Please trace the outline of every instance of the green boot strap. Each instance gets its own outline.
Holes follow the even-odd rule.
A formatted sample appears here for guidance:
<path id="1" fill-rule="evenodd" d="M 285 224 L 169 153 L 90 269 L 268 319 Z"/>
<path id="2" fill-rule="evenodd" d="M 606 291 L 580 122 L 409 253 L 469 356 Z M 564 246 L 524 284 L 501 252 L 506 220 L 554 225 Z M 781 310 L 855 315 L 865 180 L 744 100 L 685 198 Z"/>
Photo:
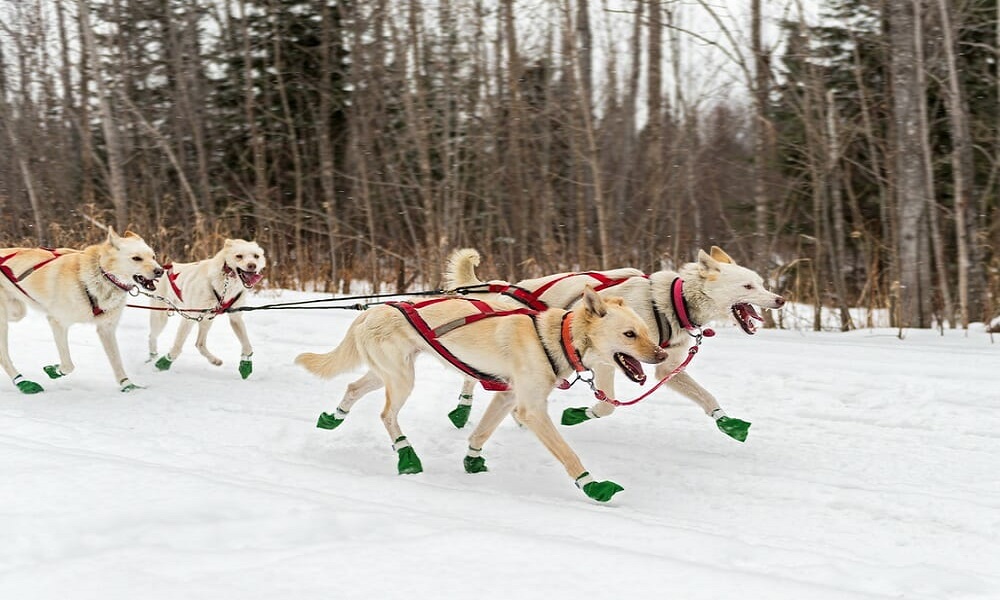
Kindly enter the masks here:
<path id="1" fill-rule="evenodd" d="M 617 493 L 625 489 L 615 482 L 609 481 L 594 481 L 588 472 L 584 472 L 575 481 L 576 485 L 589 497 L 599 502 L 607 502 Z"/>
<path id="2" fill-rule="evenodd" d="M 471 412 L 471 407 L 473 396 L 470 394 L 460 394 L 459 398 L 459 402 L 455 409 L 448 413 L 448 418 L 456 428 L 463 428 L 468 422 Z"/>
<path id="3" fill-rule="evenodd" d="M 165 354 L 165 355 L 155 362 L 155 366 L 158 370 L 163 371 L 169 370 L 172 366 L 173 358 L 171 358 L 169 354 Z"/>
<path id="4" fill-rule="evenodd" d="M 320 428 L 332 430 L 339 426 L 346 418 L 349 412 L 337 407 L 332 415 L 325 412 L 321 414 L 317 422 L 317 428 Z"/>
<path id="5" fill-rule="evenodd" d="M 485 459 L 481 456 L 481 449 L 476 449 L 470 446 L 469 446 L 467 454 L 464 459 L 464 466 L 467 473 L 477 473 L 489 471 L 488 470 L 485 463 Z"/>
<path id="6" fill-rule="evenodd" d="M 245 355 L 241 355 L 241 358 L 238 369 L 241 376 L 244 380 L 248 378 L 253 371 L 253 367 L 251 359 L 253 355 L 252 351 L 250 354 Z"/>
<path id="7" fill-rule="evenodd" d="M 736 440 L 742 442 L 746 440 L 751 423 L 739 419 L 728 417 L 721 408 L 713 411 L 710 416 L 715 420 L 719 430 Z"/>
<path id="8" fill-rule="evenodd" d="M 568 408 L 563 411 L 561 419 L 561 424 L 565 426 L 570 426 L 579 424 L 588 420 L 600 418 L 590 407 L 578 407 L 576 408 Z"/>
<path id="9" fill-rule="evenodd" d="M 41 392 L 45 390 L 38 384 L 32 381 L 24 379 L 22 375 L 19 374 L 13 378 L 13 382 L 20 391 L 25 394 L 33 394 Z"/>
<path id="10" fill-rule="evenodd" d="M 419 458 L 405 436 L 400 436 L 393 444 L 393 449 L 397 452 L 399 456 L 397 468 L 399 474 L 415 474 L 423 472 L 422 465 Z"/>
<path id="11" fill-rule="evenodd" d="M 67 375 L 59 369 L 59 365 L 49 365 L 43 367 L 43 369 L 50 379 L 57 379 Z"/>
<path id="12" fill-rule="evenodd" d="M 119 381 L 120 389 L 121 392 L 126 393 L 134 391 L 139 389 L 143 389 L 142 386 L 137 385 L 133 383 L 126 377 Z"/>

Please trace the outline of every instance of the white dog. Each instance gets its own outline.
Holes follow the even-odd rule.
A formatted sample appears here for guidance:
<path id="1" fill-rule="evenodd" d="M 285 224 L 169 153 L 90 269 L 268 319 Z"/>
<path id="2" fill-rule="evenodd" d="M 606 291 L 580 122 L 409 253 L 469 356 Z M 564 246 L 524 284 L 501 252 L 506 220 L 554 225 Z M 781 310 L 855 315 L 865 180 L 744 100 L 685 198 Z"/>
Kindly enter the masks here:
<path id="1" fill-rule="evenodd" d="M 155 366 L 160 370 L 168 370 L 181 353 L 185 341 L 198 316 L 205 317 L 198 321 L 198 331 L 195 346 L 212 365 L 221 365 L 222 361 L 207 349 L 207 336 L 215 317 L 229 310 L 243 306 L 246 301 L 246 291 L 261 281 L 266 263 L 263 249 L 255 242 L 228 238 L 219 252 L 211 258 L 196 262 L 167 265 L 167 277 L 158 284 L 158 291 L 164 300 L 154 299 L 150 319 L 149 352 L 151 360 L 157 356 L 157 339 L 166 325 L 168 309 L 174 309 L 185 318 L 180 322 L 174 343 L 169 352 L 156 361 Z M 246 379 L 252 372 L 252 349 L 243 319 L 239 312 L 228 312 L 230 324 L 241 345 L 241 358 L 238 369 L 242 378 Z"/>
<path id="2" fill-rule="evenodd" d="M 24 317 L 27 304 L 45 313 L 53 332 L 60 360 L 59 364 L 43 367 L 52 380 L 69 374 L 75 369 L 68 347 L 68 327 L 75 323 L 93 323 L 122 392 L 128 392 L 138 388 L 126 376 L 116 338 L 116 329 L 129 295 L 137 285 L 149 291 L 154 290 L 155 280 L 164 273 L 152 249 L 137 235 L 129 231 L 119 237 L 110 227 L 105 242 L 78 249 L 11 248 L 0 249 L 0 364 L 23 394 L 30 394 L 44 391 L 38 383 L 24 378 L 13 365 L 8 349 L 7 321 L 17 321 Z"/>
<path id="3" fill-rule="evenodd" d="M 601 294 L 620 296 L 639 314 L 653 331 L 658 331 L 660 346 L 670 349 L 670 358 L 656 367 L 656 379 L 662 379 L 682 363 L 701 333 L 700 328 L 709 322 L 733 317 L 748 335 L 756 332 L 755 320 L 762 320 L 754 305 L 776 310 L 785 303 L 784 298 L 767 290 L 760 275 L 736 264 L 721 248 L 712 247 L 710 255 L 699 249 L 697 262 L 685 264 L 679 271 L 659 271 L 647 276 L 638 270 L 627 268 L 601 272 L 565 273 L 521 281 L 506 289 L 503 281 L 491 281 L 509 297 L 523 302 L 568 308 L 580 299 L 584 287 L 598 285 Z M 668 381 L 667 385 L 700 406 L 716 423 L 720 430 L 740 441 L 745 441 L 750 423 L 727 416 L 711 393 L 701 387 L 685 369 Z M 453 252 L 444 278 L 449 289 L 484 286 L 474 272 L 481 258 L 475 249 L 464 249 Z M 569 408 L 563 412 L 562 425 L 572 425 L 611 414 L 616 406 L 605 402 L 599 402 L 590 408 Z M 464 426 L 470 411 L 473 383 L 467 381 L 461 393 L 459 406 L 448 415 L 457 427 Z M 594 370 L 596 385 L 614 398 L 613 370 L 600 366 Z"/>
<path id="4" fill-rule="evenodd" d="M 588 288 L 581 291 L 583 300 L 572 313 L 558 308 L 540 312 L 520 310 L 503 311 L 503 305 L 451 297 L 414 304 L 402 302 L 373 307 L 356 318 L 338 348 L 326 354 L 302 353 L 295 361 L 320 377 L 328 378 L 365 364 L 369 373 L 349 385 L 335 413 L 322 415 L 317 426 L 331 430 L 341 424 L 356 401 L 368 392 L 386 386 L 386 404 L 381 418 L 399 456 L 398 470 L 401 474 L 421 472 L 420 460 L 402 432 L 396 417 L 414 386 L 414 360 L 419 352 L 433 352 L 462 371 L 497 386 L 509 386 L 511 391 L 497 394 L 471 437 L 464 468 L 471 473 L 487 470 L 480 450 L 503 418 L 513 408 L 521 423 L 530 428 L 588 496 L 599 501 L 607 501 L 622 488 L 612 481 L 594 481 L 554 425 L 547 412 L 547 397 L 559 380 L 583 369 L 613 369 L 617 365 L 631 380 L 644 380 L 640 362 L 660 363 L 667 355 L 653 340 L 645 323 L 618 298 L 603 298 Z"/>

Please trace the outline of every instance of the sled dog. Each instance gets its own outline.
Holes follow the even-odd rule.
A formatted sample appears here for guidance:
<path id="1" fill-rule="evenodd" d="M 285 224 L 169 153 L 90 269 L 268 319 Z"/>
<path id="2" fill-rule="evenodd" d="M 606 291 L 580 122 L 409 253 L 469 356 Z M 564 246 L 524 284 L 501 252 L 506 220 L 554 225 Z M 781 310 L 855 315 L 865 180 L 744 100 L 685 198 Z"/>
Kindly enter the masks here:
<path id="1" fill-rule="evenodd" d="M 734 318 L 745 333 L 753 335 L 757 330 L 753 320 L 762 320 L 755 306 L 772 309 L 779 309 L 785 302 L 783 297 L 766 289 L 762 277 L 753 271 L 739 265 L 719 247 L 713 246 L 709 254 L 700 249 L 696 261 L 682 266 L 677 272 L 664 270 L 647 275 L 638 270 L 629 268 L 598 272 L 564 273 L 517 282 L 505 295 L 539 301 L 549 306 L 568 308 L 578 301 L 585 286 L 599 284 L 603 289 L 598 293 L 619 296 L 644 320 L 651 331 L 658 332 L 660 346 L 670 349 L 669 358 L 656 367 L 656 379 L 662 379 L 684 361 L 690 348 L 700 340 L 702 326 L 712 321 Z M 676 374 L 666 385 L 696 403 L 713 419 L 721 430 L 739 441 L 745 441 L 750 423 L 727 416 L 714 396 L 696 382 L 686 369 Z M 475 249 L 461 249 L 451 253 L 445 273 L 446 289 L 484 286 L 474 271 L 481 258 Z M 590 408 L 570 408 L 563 412 L 562 424 L 571 425 L 610 415 L 616 408 L 610 403 L 598 402 Z M 468 418 L 475 381 L 467 381 L 460 395 L 459 406 L 448 415 L 456 426 L 463 427 Z M 614 371 L 603 364 L 594 369 L 596 386 L 614 398 Z M 492 281 L 502 288 L 504 281 Z"/>
<path id="2" fill-rule="evenodd" d="M 125 373 L 116 337 L 116 329 L 130 293 L 137 287 L 153 292 L 155 280 L 164 274 L 152 250 L 136 233 L 126 232 L 122 237 L 109 227 L 106 241 L 79 250 L 67 248 L 0 248 L 0 364 L 21 392 L 29 394 L 44 391 L 39 384 L 23 377 L 11 361 L 8 345 L 8 321 L 19 321 L 26 313 L 26 305 L 46 313 L 54 336 L 60 363 L 43 367 L 52 380 L 70 374 L 74 369 L 68 346 L 68 327 L 75 323 L 93 323 L 122 392 L 137 389 Z"/>
<path id="3" fill-rule="evenodd" d="M 480 379 L 509 387 L 507 391 L 496 394 L 477 428 L 473 431 L 464 464 L 470 474 L 487 470 L 481 450 L 502 419 L 513 410 L 522 424 L 529 428 L 565 468 L 585 494 L 598 501 L 606 501 L 623 488 L 612 481 L 594 481 L 547 414 L 547 397 L 558 381 L 573 374 L 574 370 L 618 367 L 633 381 L 645 380 L 640 362 L 661 363 L 667 353 L 655 343 L 646 324 L 618 298 L 603 298 L 588 288 L 582 289 L 582 300 L 572 312 L 556 308 L 540 312 L 525 309 L 506 311 L 503 304 L 450 297 L 414 304 L 403 302 L 373 307 L 357 318 L 338 347 L 327 354 L 302 353 L 295 361 L 319 377 L 328 378 L 365 364 L 370 371 L 349 386 L 334 414 L 323 413 L 317 426 L 329 429 L 340 426 L 355 402 L 365 394 L 384 386 L 387 394 L 381 418 L 399 456 L 398 470 L 401 474 L 421 472 L 420 461 L 396 420 L 414 385 L 414 358 L 421 352 L 432 352 L 467 373 L 473 369 Z"/>
<path id="4" fill-rule="evenodd" d="M 232 308 L 243 306 L 246 301 L 245 291 L 256 285 L 263 277 L 262 272 L 266 265 L 265 251 L 255 242 L 238 239 L 226 239 L 221 250 L 211 258 L 195 262 L 166 265 L 166 277 L 156 285 L 161 298 L 151 301 L 152 310 L 150 318 L 149 353 L 151 361 L 157 357 L 157 340 L 166 325 L 168 316 L 166 309 L 176 309 L 182 318 L 171 349 L 154 363 L 159 370 L 168 370 L 181 353 L 184 343 L 196 321 L 191 317 L 204 316 L 198 323 L 198 330 L 195 346 L 212 365 L 221 365 L 223 361 L 207 350 L 207 337 L 215 317 Z M 238 369 L 242 378 L 246 380 L 252 372 L 252 348 L 242 316 L 239 312 L 229 312 L 229 322 L 241 345 L 241 358 Z M 184 312 L 188 309 L 206 312 Z"/>

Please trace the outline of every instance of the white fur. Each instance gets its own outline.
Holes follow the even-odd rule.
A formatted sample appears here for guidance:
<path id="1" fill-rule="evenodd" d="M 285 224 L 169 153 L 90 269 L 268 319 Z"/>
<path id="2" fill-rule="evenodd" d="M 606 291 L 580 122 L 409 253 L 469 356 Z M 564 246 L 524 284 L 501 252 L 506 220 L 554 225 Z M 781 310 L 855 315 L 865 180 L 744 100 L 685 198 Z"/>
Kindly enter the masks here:
<path id="1" fill-rule="evenodd" d="M 230 308 L 238 308 L 246 303 L 248 289 L 237 274 L 239 270 L 249 273 L 261 273 L 267 264 L 263 249 L 255 242 L 238 239 L 227 239 L 220 251 L 211 258 L 191 263 L 174 263 L 163 278 L 158 282 L 157 293 L 169 300 L 169 304 L 158 300 L 152 301 L 151 305 L 160 308 L 171 306 L 183 309 L 214 309 L 240 295 Z M 195 344 L 200 353 L 213 365 L 221 365 L 222 361 L 207 349 L 207 335 L 214 321 L 214 315 L 206 314 L 206 318 L 198 322 L 198 331 Z M 253 351 L 241 313 L 229 312 L 229 322 L 241 345 L 241 355 L 248 358 Z M 152 310 L 150 318 L 149 353 L 151 357 L 157 355 L 157 340 L 167 322 L 167 312 L 160 310 Z M 184 343 L 196 321 L 182 317 L 172 346 L 168 353 L 170 361 L 174 360 L 181 354 Z M 168 279 L 175 274 L 175 284 L 180 291 L 180 298 Z M 185 313 L 193 316 L 204 313 Z"/>
<path id="2" fill-rule="evenodd" d="M 60 359 L 58 370 L 63 374 L 70 374 L 75 367 L 70 356 L 68 344 L 68 327 L 75 323 L 94 323 L 117 382 L 127 380 L 115 334 L 121 313 L 130 296 L 102 274 L 102 269 L 128 287 L 136 285 L 136 275 L 152 281 L 162 273 L 153 251 L 140 237 L 129 231 L 122 237 L 109 228 L 107 239 L 102 243 L 89 246 L 81 250 L 62 248 L 55 250 L 60 256 L 24 278 L 19 284 L 29 296 L 19 290 L 5 277 L 0 274 L 0 365 L 12 379 L 18 375 L 9 355 L 7 329 L 7 321 L 16 321 L 24 316 L 26 305 L 46 313 L 54 335 Z M 17 276 L 53 256 L 49 250 L 25 248 L 0 249 L 0 257 L 14 255 L 5 263 Z M 103 313 L 95 317 L 87 292 L 92 296 Z"/>

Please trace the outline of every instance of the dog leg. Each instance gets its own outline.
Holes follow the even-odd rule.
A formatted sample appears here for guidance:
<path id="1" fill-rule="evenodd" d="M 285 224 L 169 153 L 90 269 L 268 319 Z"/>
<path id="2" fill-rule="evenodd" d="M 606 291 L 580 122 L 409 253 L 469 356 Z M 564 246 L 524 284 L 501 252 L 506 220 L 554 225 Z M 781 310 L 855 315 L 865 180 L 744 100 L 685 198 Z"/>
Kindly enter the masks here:
<path id="1" fill-rule="evenodd" d="M 243 379 L 247 379 L 252 372 L 252 363 L 251 359 L 253 352 L 247 333 L 246 327 L 241 314 L 237 313 L 230 313 L 229 318 L 230 325 L 239 340 L 241 344 L 241 359 L 238 369 L 240 374 Z"/>
<path id="2" fill-rule="evenodd" d="M 159 359 L 155 364 L 156 369 L 163 371 L 169 370 L 173 361 L 175 361 L 181 352 L 184 344 L 193 326 L 194 321 L 187 319 L 183 319 L 180 323 L 175 338 L 174 343 L 170 351 Z"/>
<path id="3" fill-rule="evenodd" d="M 470 436 L 468 452 L 464 460 L 464 466 L 467 473 L 475 473 L 487 471 L 485 460 L 481 455 L 481 451 L 487 441 L 495 431 L 506 415 L 509 415 L 517 397 L 511 392 L 497 392 L 484 413 L 478 425 Z"/>
<path id="4" fill-rule="evenodd" d="M 567 426 L 576 425 L 589 420 L 608 416 L 614 412 L 615 406 L 608 402 L 599 401 L 589 408 L 583 407 L 572 407 L 564 410 L 561 419 L 561 424 Z M 609 398 L 615 398 L 614 381 L 615 371 L 614 367 L 601 365 L 593 369 L 595 386 L 606 393 Z"/>
<path id="5" fill-rule="evenodd" d="M 60 363 L 56 365 L 49 365 L 42 368 L 52 380 L 62 377 L 71 373 L 75 368 L 70 355 L 68 340 L 68 328 L 52 316 L 48 316 L 48 321 L 53 334 L 59 355 Z"/>
<path id="6" fill-rule="evenodd" d="M 222 364 L 222 360 L 217 357 L 210 352 L 207 347 L 207 339 L 208 333 L 214 321 L 206 319 L 199 322 L 195 345 L 198 350 L 212 365 L 219 366 Z"/>
<path id="7" fill-rule="evenodd" d="M 8 341 L 8 327 L 9 309 L 5 298 L 1 289 L 0 292 L 0 365 L 22 393 L 29 394 L 40 393 L 43 389 L 39 384 L 25 379 L 17 370 L 10 359 Z"/>
<path id="8" fill-rule="evenodd" d="M 115 334 L 117 323 L 117 319 L 100 322 L 97 326 L 98 335 L 113 370 L 116 379 L 122 392 L 130 392 L 140 388 L 129 380 L 123 366 L 121 357 Z"/>
<path id="9" fill-rule="evenodd" d="M 519 421 L 532 430 L 543 444 L 563 465 L 567 472 L 574 480 L 577 486 L 589 497 L 600 502 L 605 502 L 624 488 L 613 481 L 595 481 L 584 468 L 579 458 L 558 431 L 546 411 L 546 399 L 543 397 L 526 403 L 519 400 L 518 406 L 515 410 Z"/>
<path id="10" fill-rule="evenodd" d="M 722 432 L 736 440 L 742 442 L 746 440 L 751 423 L 743 420 L 730 417 L 722 410 L 714 396 L 695 381 L 685 370 L 676 374 L 667 384 L 671 388 L 700 406 L 704 412 L 715 420 L 717 426 Z M 664 376 L 671 371 L 664 368 L 664 374 L 660 373 L 662 366 L 657 366 L 657 377 Z"/>
<path id="11" fill-rule="evenodd" d="M 382 387 L 384 384 L 377 374 L 372 371 L 368 371 L 362 377 L 348 385 L 340 403 L 333 413 L 322 413 L 317 422 L 317 427 L 332 430 L 339 426 L 346 418 L 354 404 L 363 396 Z"/>
<path id="12" fill-rule="evenodd" d="M 398 413 L 406 401 L 413 388 L 414 383 L 413 356 L 405 360 L 397 361 L 394 373 L 380 375 L 386 386 L 386 401 L 381 416 L 385 428 L 393 442 L 393 448 L 398 454 L 398 460 L 397 469 L 399 474 L 414 474 L 422 472 L 422 463 L 398 424 Z"/>
<path id="13" fill-rule="evenodd" d="M 150 310 L 150 330 L 148 344 L 149 354 L 150 360 L 155 359 L 157 352 L 157 341 L 168 321 L 168 316 L 165 311 L 155 310 Z"/>
<path id="14" fill-rule="evenodd" d="M 458 404 L 455 409 L 448 413 L 448 417 L 455 427 L 461 429 L 467 424 L 471 411 L 471 406 L 473 398 L 473 393 L 477 380 L 467 377 L 464 381 Z"/>

